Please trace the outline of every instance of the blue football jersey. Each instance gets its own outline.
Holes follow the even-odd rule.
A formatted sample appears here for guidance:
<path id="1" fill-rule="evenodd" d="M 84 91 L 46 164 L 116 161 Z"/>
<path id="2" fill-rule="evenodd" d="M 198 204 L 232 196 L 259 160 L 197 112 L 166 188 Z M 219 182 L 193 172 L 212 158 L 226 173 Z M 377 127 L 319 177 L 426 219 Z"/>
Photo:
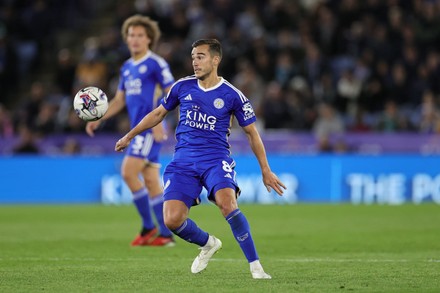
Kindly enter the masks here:
<path id="1" fill-rule="evenodd" d="M 223 78 L 217 85 L 211 88 L 205 89 L 200 86 L 195 76 L 190 76 L 179 80 L 174 84 L 166 97 L 160 102 L 169 112 L 179 106 L 179 121 L 176 131 L 176 135 L 177 143 L 175 149 L 175 158 L 199 158 L 208 159 L 221 157 L 230 155 L 230 146 L 228 140 L 234 116 L 237 120 L 239 125 L 243 127 L 248 125 L 256 121 L 255 113 L 248 99 L 236 88 Z"/>
<path id="2" fill-rule="evenodd" d="M 165 88 L 169 86 L 174 82 L 174 78 L 170 70 L 167 62 L 161 57 L 153 52 L 149 51 L 144 57 L 139 60 L 135 61 L 132 58 L 127 60 L 122 66 L 120 70 L 120 77 L 118 89 L 125 92 L 126 105 L 132 128 L 140 122 L 144 116 L 153 110 L 156 106 L 154 99 L 155 88 L 158 84 L 161 88 Z"/>

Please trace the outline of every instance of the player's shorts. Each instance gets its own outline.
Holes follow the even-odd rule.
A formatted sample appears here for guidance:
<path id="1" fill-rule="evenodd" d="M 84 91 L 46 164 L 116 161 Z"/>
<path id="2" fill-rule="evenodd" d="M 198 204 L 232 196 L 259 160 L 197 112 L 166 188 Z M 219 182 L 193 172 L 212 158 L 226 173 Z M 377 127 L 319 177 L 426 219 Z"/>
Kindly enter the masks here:
<path id="1" fill-rule="evenodd" d="M 152 132 L 143 132 L 133 138 L 127 150 L 126 155 L 143 159 L 151 166 L 160 167 L 159 159 L 159 155 L 162 144 L 155 141 Z"/>
<path id="2" fill-rule="evenodd" d="M 204 186 L 207 191 L 209 200 L 215 203 L 215 193 L 219 190 L 225 188 L 233 188 L 236 192 L 236 196 L 239 196 L 240 190 L 236 181 L 235 163 L 233 159 L 229 157 L 206 161 L 201 160 L 188 162 L 188 160 L 173 160 L 166 168 L 163 176 L 164 184 L 164 200 L 179 200 L 185 203 L 188 208 L 200 204 L 200 194 Z"/>

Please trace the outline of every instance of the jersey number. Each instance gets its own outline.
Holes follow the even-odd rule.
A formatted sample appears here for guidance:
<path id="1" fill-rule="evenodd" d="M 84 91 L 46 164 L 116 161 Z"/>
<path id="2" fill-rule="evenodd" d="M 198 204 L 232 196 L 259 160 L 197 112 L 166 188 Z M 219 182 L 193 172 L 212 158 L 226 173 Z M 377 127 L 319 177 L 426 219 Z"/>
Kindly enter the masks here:
<path id="1" fill-rule="evenodd" d="M 222 163 L 222 169 L 226 172 L 232 172 L 233 170 L 229 164 L 227 164 L 229 163 L 223 160 Z"/>

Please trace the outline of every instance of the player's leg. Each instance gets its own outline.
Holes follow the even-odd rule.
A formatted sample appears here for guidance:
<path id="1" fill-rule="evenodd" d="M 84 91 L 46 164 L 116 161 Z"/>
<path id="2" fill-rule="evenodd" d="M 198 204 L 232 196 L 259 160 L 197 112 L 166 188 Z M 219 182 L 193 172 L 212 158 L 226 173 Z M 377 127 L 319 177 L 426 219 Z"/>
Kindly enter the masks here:
<path id="1" fill-rule="evenodd" d="M 190 243 L 196 244 L 200 246 L 201 251 L 192 263 L 191 270 L 192 273 L 198 273 L 204 270 L 207 266 L 210 259 L 217 251 L 221 249 L 222 245 L 221 241 L 218 239 L 199 228 L 195 222 L 188 218 L 189 209 L 192 201 L 183 200 L 166 200 L 164 206 L 165 223 L 177 236 Z"/>
<path id="2" fill-rule="evenodd" d="M 181 162 L 172 161 L 165 169 L 163 176 L 164 185 L 164 218 L 166 226 L 176 235 L 188 242 L 204 245 L 208 238 L 208 234 L 200 229 L 191 219 L 188 219 L 188 214 L 191 207 L 199 203 L 199 197 L 202 187 L 192 164 Z"/>
<path id="3" fill-rule="evenodd" d="M 259 259 L 251 233 L 249 224 L 245 216 L 238 207 L 237 198 L 239 194 L 240 190 L 235 180 L 236 172 L 234 171 L 235 163 L 231 158 L 225 157 L 210 166 L 204 177 L 205 186 L 209 194 L 208 198 L 216 204 L 229 224 L 234 236 L 250 265 L 251 271 L 253 278 L 272 278 L 266 274 L 260 264 Z"/>
<path id="4" fill-rule="evenodd" d="M 142 173 L 146 187 L 149 192 L 150 200 L 150 205 L 155 215 L 157 223 L 159 227 L 159 235 L 151 241 L 150 245 L 155 246 L 170 246 L 174 245 L 173 234 L 164 223 L 163 208 L 163 190 L 161 182 L 160 173 L 160 165 L 154 164 L 148 164 L 144 169 Z"/>
<path id="5" fill-rule="evenodd" d="M 197 273 L 205 269 L 211 256 L 221 248 L 221 242 L 198 227 L 196 223 L 187 216 L 191 207 L 200 203 L 199 197 L 202 187 L 197 171 L 192 163 L 177 162 L 173 161 L 166 168 L 164 174 L 164 180 L 165 184 L 164 189 L 164 214 L 165 222 L 168 227 L 175 235 L 188 242 L 200 246 L 201 251 L 192 264 L 191 271 Z"/>
<path id="6" fill-rule="evenodd" d="M 200 246 L 204 246 L 207 242 L 209 237 L 209 234 L 198 227 L 196 223 L 188 217 L 190 207 L 183 199 L 174 199 L 181 196 L 180 195 L 174 194 L 165 194 L 164 211 L 164 215 L 165 223 L 170 230 L 176 235 L 187 242 L 196 244 Z"/>
<path id="7" fill-rule="evenodd" d="M 153 239 L 157 232 L 152 218 L 148 192 L 143 182 L 140 180 L 139 175 L 145 167 L 145 160 L 137 157 L 129 156 L 125 156 L 121 169 L 122 176 L 133 195 L 133 202 L 142 220 L 142 228 L 140 233 L 131 243 L 133 246 L 146 245 Z"/>
<path id="8" fill-rule="evenodd" d="M 259 259 L 251 233 L 250 226 L 245 216 L 238 207 L 235 190 L 231 188 L 223 188 L 215 192 L 215 201 L 221 212 L 229 224 L 234 236 L 250 265 L 250 267 L 253 278 L 258 279 L 269 279 L 272 277 L 265 273 L 259 261 Z"/>
<path id="9" fill-rule="evenodd" d="M 254 242 L 251 235 L 250 228 L 249 224 L 246 218 L 239 208 L 237 203 L 236 198 L 235 190 L 231 188 L 223 188 L 215 192 L 215 202 L 218 207 L 230 226 L 234 236 L 241 248 L 249 263 L 259 259 L 255 246 Z"/>

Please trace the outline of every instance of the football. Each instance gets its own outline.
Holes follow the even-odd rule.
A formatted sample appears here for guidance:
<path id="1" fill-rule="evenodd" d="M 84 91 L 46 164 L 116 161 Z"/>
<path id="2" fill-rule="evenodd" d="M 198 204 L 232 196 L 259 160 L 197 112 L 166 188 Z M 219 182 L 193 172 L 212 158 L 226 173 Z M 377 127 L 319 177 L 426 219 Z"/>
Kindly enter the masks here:
<path id="1" fill-rule="evenodd" d="M 78 117 L 85 121 L 93 121 L 98 120 L 104 116 L 108 109 L 108 100 L 107 96 L 100 88 L 89 86 L 78 91 L 74 98 L 73 105 L 75 111 Z"/>

